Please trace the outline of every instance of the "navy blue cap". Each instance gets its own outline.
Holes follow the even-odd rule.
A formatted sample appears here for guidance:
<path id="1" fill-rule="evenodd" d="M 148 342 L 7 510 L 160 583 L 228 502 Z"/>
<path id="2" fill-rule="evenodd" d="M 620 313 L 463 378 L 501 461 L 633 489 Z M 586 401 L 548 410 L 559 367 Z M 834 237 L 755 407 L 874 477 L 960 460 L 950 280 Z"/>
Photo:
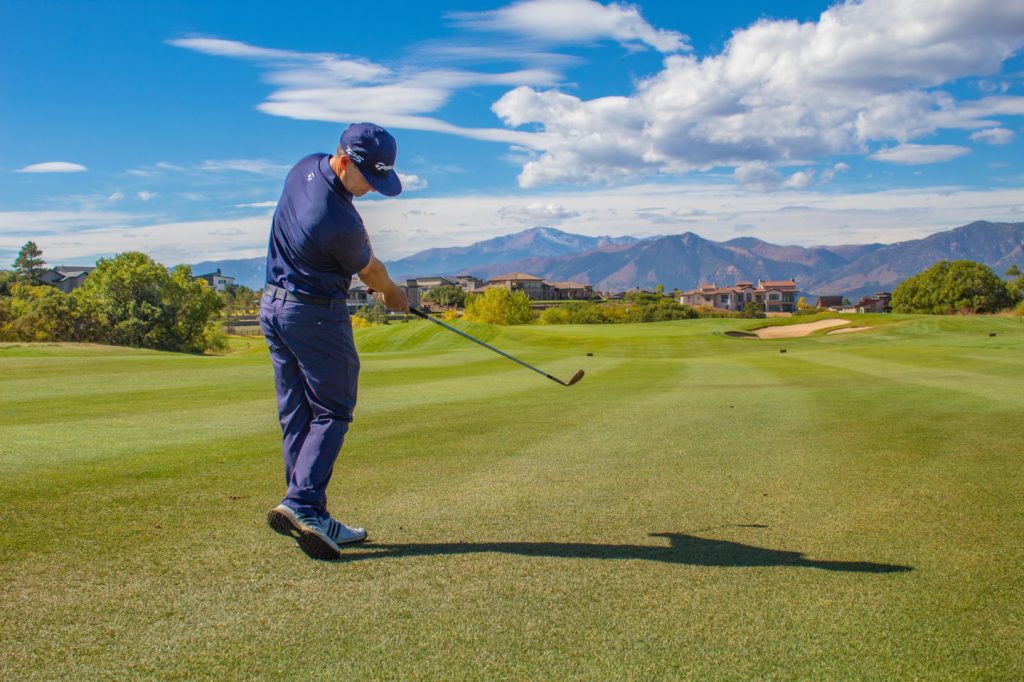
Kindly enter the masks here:
<path id="1" fill-rule="evenodd" d="M 396 196 L 402 192 L 401 182 L 394 168 L 397 152 L 397 144 L 393 136 L 380 126 L 367 122 L 351 124 L 343 133 L 340 140 L 342 150 L 356 165 L 369 184 L 377 191 L 386 196 Z"/>

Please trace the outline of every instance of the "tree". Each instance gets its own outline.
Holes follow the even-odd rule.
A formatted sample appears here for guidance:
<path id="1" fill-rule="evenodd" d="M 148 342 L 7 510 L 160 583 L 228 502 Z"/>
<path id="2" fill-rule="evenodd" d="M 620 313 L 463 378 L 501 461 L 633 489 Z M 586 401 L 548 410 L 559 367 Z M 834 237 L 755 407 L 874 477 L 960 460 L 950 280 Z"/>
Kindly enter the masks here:
<path id="1" fill-rule="evenodd" d="M 38 342 L 59 341 L 77 341 L 82 340 L 81 312 L 71 296 L 53 287 L 40 285 L 36 286 L 18 283 L 11 288 L 11 298 L 4 299 L 7 303 L 0 320 L 0 338 L 10 341 Z"/>
<path id="2" fill-rule="evenodd" d="M 760 305 L 755 301 L 748 301 L 745 305 L 741 315 L 744 318 L 761 318 L 766 317 Z"/>
<path id="3" fill-rule="evenodd" d="M 524 291 L 511 291 L 502 287 L 489 287 L 483 295 L 469 296 L 465 305 L 464 319 L 494 324 L 507 325 L 529 324 L 535 318 L 528 298 Z"/>
<path id="4" fill-rule="evenodd" d="M 899 285 L 893 292 L 891 303 L 894 313 L 950 314 L 959 312 L 982 313 L 996 312 L 1012 305 L 1013 298 L 1005 282 L 1001 279 L 987 265 L 966 260 L 950 261 L 942 260 L 923 272 L 908 279 Z"/>
<path id="5" fill-rule="evenodd" d="M 466 293 L 461 287 L 453 285 L 441 285 L 430 289 L 422 297 L 424 301 L 436 303 L 442 307 L 451 308 L 461 308 L 465 305 Z"/>
<path id="6" fill-rule="evenodd" d="M 1012 278 L 1007 285 L 1008 289 L 1013 297 L 1018 301 L 1024 300 L 1024 273 L 1015 263 L 1005 273 L 1007 276 Z"/>
<path id="7" fill-rule="evenodd" d="M 255 314 L 259 307 L 259 298 L 261 294 L 243 285 L 234 285 L 228 287 L 225 291 L 219 294 L 224 303 L 224 313 L 230 315 L 242 315 Z"/>
<path id="8" fill-rule="evenodd" d="M 379 303 L 372 303 L 374 304 L 362 307 L 354 313 L 353 317 L 359 317 L 369 325 L 382 324 L 387 324 L 387 313 L 385 307 Z"/>
<path id="9" fill-rule="evenodd" d="M 41 284 L 41 277 L 46 269 L 46 264 L 42 256 L 42 250 L 32 241 L 28 241 L 21 248 L 13 265 L 17 274 L 17 280 L 22 283 L 33 285 Z"/>
<path id="10" fill-rule="evenodd" d="M 104 343 L 182 352 L 198 352 L 224 346 L 224 338 L 218 327 L 223 301 L 203 280 L 193 280 L 190 266 L 179 266 L 172 273 L 144 253 L 127 251 L 111 259 L 101 259 L 92 273 L 72 295 L 87 318 L 84 322 L 85 333 L 92 340 Z"/>
<path id="11" fill-rule="evenodd" d="M 17 275 L 14 271 L 0 270 L 0 296 L 10 296 L 10 291 L 12 286 L 17 280 Z"/>

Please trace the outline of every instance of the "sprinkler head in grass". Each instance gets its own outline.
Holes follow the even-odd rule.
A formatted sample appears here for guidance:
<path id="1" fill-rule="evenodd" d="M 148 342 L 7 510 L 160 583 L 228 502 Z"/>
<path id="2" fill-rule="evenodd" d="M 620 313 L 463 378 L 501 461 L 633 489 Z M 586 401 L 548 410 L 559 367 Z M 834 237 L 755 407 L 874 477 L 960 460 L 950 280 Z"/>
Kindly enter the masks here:
<path id="1" fill-rule="evenodd" d="M 779 353 L 785 353 L 788 351 L 785 349 L 780 349 Z"/>
<path id="2" fill-rule="evenodd" d="M 586 354 L 588 357 L 592 357 L 593 355 L 593 353 L 591 352 L 589 352 Z"/>

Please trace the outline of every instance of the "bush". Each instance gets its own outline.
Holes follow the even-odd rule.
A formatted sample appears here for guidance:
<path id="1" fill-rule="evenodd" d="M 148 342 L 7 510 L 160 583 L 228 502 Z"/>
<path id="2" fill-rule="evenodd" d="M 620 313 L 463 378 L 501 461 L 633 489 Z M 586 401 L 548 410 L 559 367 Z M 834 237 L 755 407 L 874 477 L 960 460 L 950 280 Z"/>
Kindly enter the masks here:
<path id="1" fill-rule="evenodd" d="M 178 266 L 172 273 L 145 254 L 138 252 L 127 252 L 110 259 L 101 259 L 82 286 L 71 293 L 81 313 L 81 333 L 85 340 L 111 344 L 180 352 L 200 352 L 225 348 L 226 339 L 218 327 L 223 301 L 203 280 L 193 280 L 190 266 Z"/>
<path id="2" fill-rule="evenodd" d="M 966 260 L 950 261 L 942 260 L 923 272 L 908 279 L 896 287 L 893 293 L 891 303 L 893 311 L 899 313 L 948 314 L 960 312 L 965 313 L 992 313 L 1010 307 L 1014 301 L 1006 283 L 1001 279 L 986 265 Z"/>
<path id="3" fill-rule="evenodd" d="M 710 306 L 698 306 L 693 309 L 699 318 L 733 318 L 746 317 L 745 313 L 717 308 Z M 759 313 L 758 317 L 763 317 L 764 315 Z M 757 310 L 760 313 L 760 309 Z"/>
<path id="4" fill-rule="evenodd" d="M 456 307 L 462 308 L 465 303 L 466 293 L 461 287 L 453 285 L 441 285 L 430 289 L 423 295 L 422 300 L 428 302 L 433 302 L 445 308 Z"/>
<path id="5" fill-rule="evenodd" d="M 670 299 L 645 294 L 631 300 L 642 302 L 633 304 L 613 302 L 609 303 L 596 303 L 576 301 L 550 308 L 541 313 L 539 321 L 542 324 L 600 324 L 634 322 L 650 322 L 696 318 L 698 313 L 688 306 L 681 305 Z"/>
<path id="6" fill-rule="evenodd" d="M 374 324 L 364 317 L 354 313 L 351 317 L 351 325 L 353 329 L 369 328 L 375 326 Z"/>
<path id="7" fill-rule="evenodd" d="M 530 324 L 534 319 L 534 314 L 528 296 L 522 291 L 513 291 L 500 287 L 489 287 L 483 295 L 468 296 L 463 319 L 494 324 L 507 325 Z"/>
<path id="8" fill-rule="evenodd" d="M 364 326 L 371 326 L 382 324 L 388 324 L 386 307 L 379 303 L 374 304 L 360 308 L 352 316 L 354 323 L 356 318 L 359 318 L 367 324 L 364 325 L 362 321 L 359 324 Z"/>
<path id="9" fill-rule="evenodd" d="M 755 301 L 749 301 L 744 307 L 743 311 L 740 313 L 740 317 L 747 318 L 764 318 L 765 314 L 759 304 Z"/>
<path id="10" fill-rule="evenodd" d="M 11 297 L 4 299 L 6 303 L 0 315 L 0 339 L 11 341 L 39 342 L 52 341 L 74 341 L 83 340 L 83 331 L 82 316 L 74 299 L 70 296 L 53 287 L 44 285 L 16 284 L 11 287 Z"/>

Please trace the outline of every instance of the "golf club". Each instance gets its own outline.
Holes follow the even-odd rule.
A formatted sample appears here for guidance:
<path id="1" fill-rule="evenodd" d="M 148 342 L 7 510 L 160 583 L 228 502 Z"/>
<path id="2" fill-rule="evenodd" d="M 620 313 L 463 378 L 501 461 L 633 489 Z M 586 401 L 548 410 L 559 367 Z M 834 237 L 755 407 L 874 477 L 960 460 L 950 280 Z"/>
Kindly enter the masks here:
<path id="1" fill-rule="evenodd" d="M 474 342 L 540 374 L 553 381 L 564 386 L 571 386 L 581 380 L 584 375 L 584 371 L 580 369 L 566 382 L 559 379 L 482 341 L 451 326 L 430 316 L 426 312 L 410 306 L 409 310 L 412 314 L 434 323 L 442 327 Z"/>

